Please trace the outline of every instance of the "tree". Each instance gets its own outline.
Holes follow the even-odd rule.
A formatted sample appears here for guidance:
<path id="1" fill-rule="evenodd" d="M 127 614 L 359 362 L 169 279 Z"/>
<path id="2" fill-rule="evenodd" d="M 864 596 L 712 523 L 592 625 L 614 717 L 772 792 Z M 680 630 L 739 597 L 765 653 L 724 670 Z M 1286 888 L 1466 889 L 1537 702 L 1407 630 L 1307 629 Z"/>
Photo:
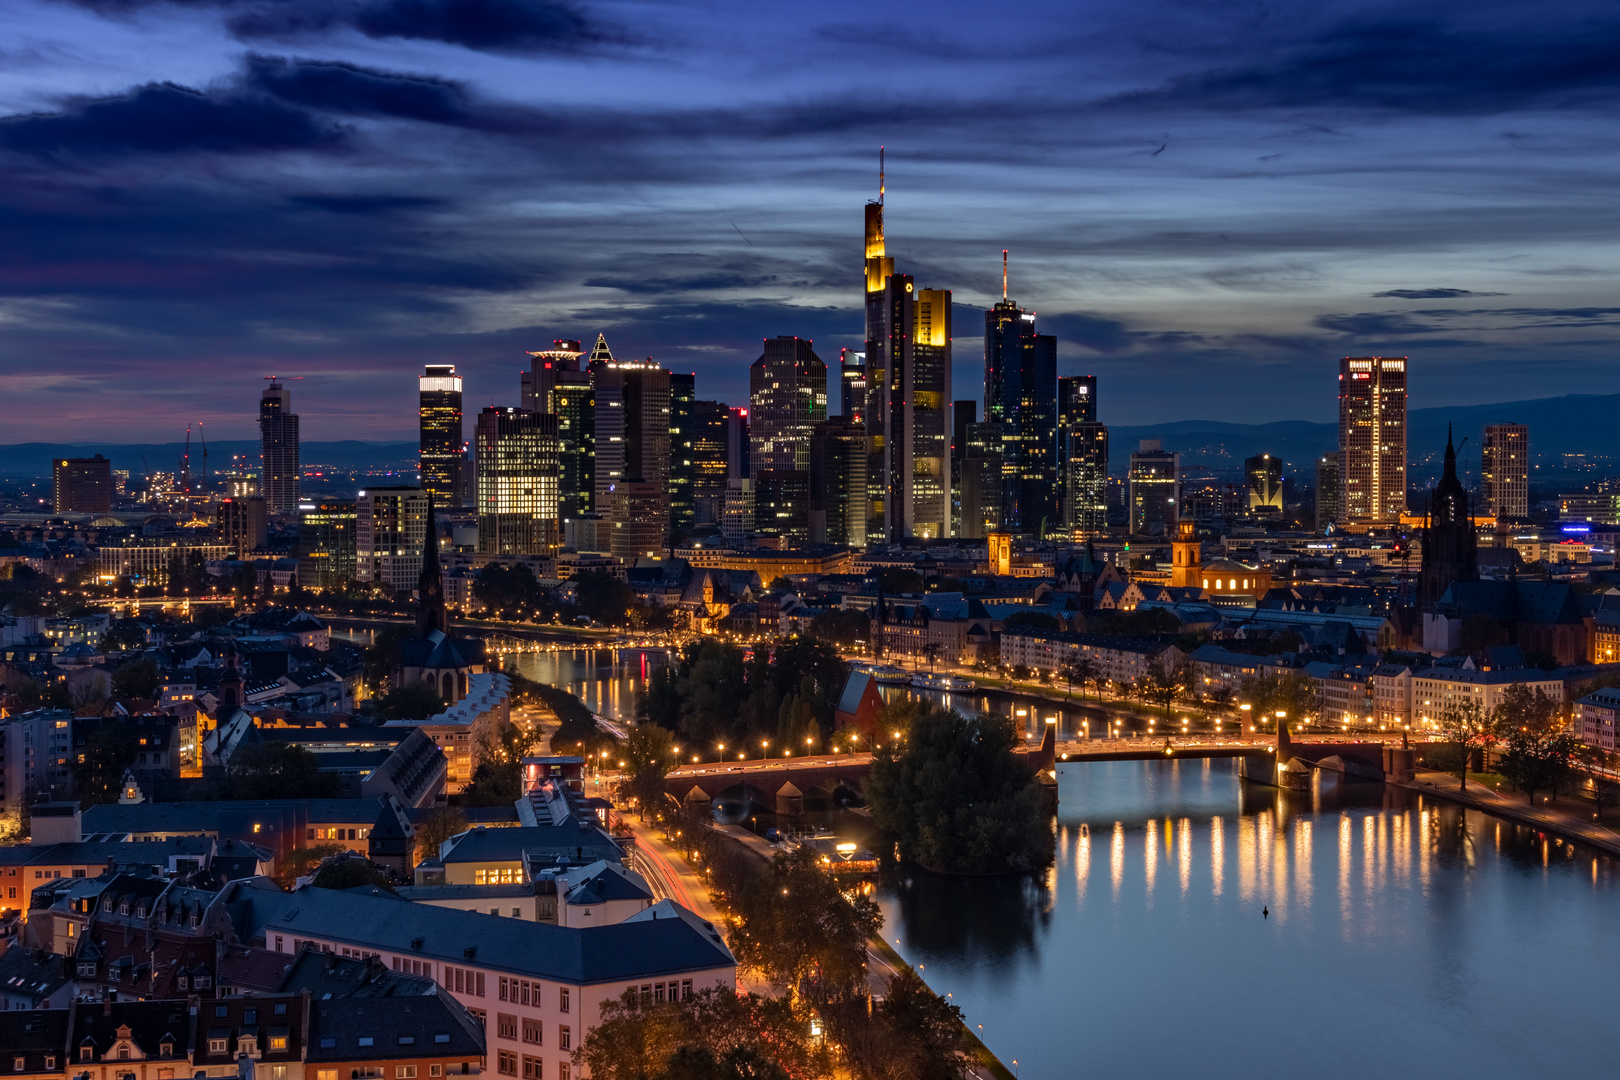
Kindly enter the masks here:
<path id="1" fill-rule="evenodd" d="M 1047 866 L 1053 857 L 1054 841 L 1040 791 L 1026 762 L 1013 752 L 1020 739 L 1011 718 L 989 713 L 970 719 L 953 710 L 930 708 L 918 715 L 899 748 L 887 743 L 875 752 L 865 791 L 876 824 L 897 836 L 900 854 L 933 870 L 964 873 L 1018 873 Z"/>
<path id="2" fill-rule="evenodd" d="M 490 564 L 482 569 L 473 583 L 473 595 L 475 600 L 488 610 L 506 618 L 521 618 L 529 615 L 543 604 L 543 592 L 527 565 L 506 566 L 499 564 Z"/>
<path id="3" fill-rule="evenodd" d="M 446 704 L 433 685 L 419 682 L 393 687 L 377 701 L 378 712 L 386 720 L 424 720 L 445 710 Z"/>
<path id="4" fill-rule="evenodd" d="M 1064 629 L 1062 622 L 1050 613 L 1039 611 L 1016 612 L 1004 621 L 1004 628 L 1009 631 L 1028 628 L 1058 632 Z"/>
<path id="5" fill-rule="evenodd" d="M 228 768 L 233 796 L 242 799 L 293 799 L 336 798 L 342 793 L 342 780 L 337 774 L 321 772 L 316 755 L 304 747 L 292 743 L 260 742 L 239 747 L 231 757 Z"/>
<path id="6" fill-rule="evenodd" d="M 1498 720 L 1485 709 L 1478 700 L 1470 699 L 1449 704 L 1441 711 L 1440 727 L 1444 736 L 1457 745 L 1458 751 L 1450 771 L 1459 777 L 1460 790 L 1466 790 L 1466 780 L 1473 751 L 1494 743 Z"/>
<path id="7" fill-rule="evenodd" d="M 636 702 L 636 716 L 642 722 L 651 723 L 672 731 L 678 729 L 680 717 L 679 671 L 673 664 L 653 669 L 644 686 L 637 691 Z"/>
<path id="8" fill-rule="evenodd" d="M 392 678 L 399 665 L 399 652 L 401 644 L 413 637 L 413 630 L 405 627 L 391 626 L 377 633 L 373 643 L 365 649 L 362 655 L 362 679 L 373 694 L 380 693 Z"/>
<path id="9" fill-rule="evenodd" d="M 784 1074 L 799 1080 L 824 1080 L 831 1072 L 830 1054 L 809 1041 L 810 1015 L 804 1007 L 785 998 L 773 999 L 711 987 L 681 1001 L 643 1001 L 634 989 L 603 1003 L 599 1022 L 591 1027 L 574 1055 L 574 1063 L 596 1080 L 686 1080 L 697 1077 L 730 1080 L 777 1080 Z"/>
<path id="10" fill-rule="evenodd" d="M 942 645 L 937 642 L 929 642 L 923 645 L 922 650 L 923 654 L 929 665 L 930 672 L 932 672 L 940 654 L 943 649 Z"/>
<path id="11" fill-rule="evenodd" d="M 847 648 L 863 643 L 870 632 L 870 617 L 868 613 L 852 609 L 837 608 L 825 611 L 815 616 L 810 625 L 809 634 L 816 639 Z"/>
<path id="12" fill-rule="evenodd" d="M 678 764 L 673 737 L 667 729 L 652 723 L 639 723 L 632 728 L 623 748 L 624 771 L 619 794 L 639 804 L 640 816 L 645 821 L 650 811 L 655 820 L 661 817 L 666 807 L 665 776 Z"/>
<path id="13" fill-rule="evenodd" d="M 458 808 L 446 806 L 429 811 L 415 826 L 414 835 L 417 862 L 437 857 L 441 846 L 445 841 L 470 829 L 470 823 Z"/>
<path id="14" fill-rule="evenodd" d="M 1517 684 L 1505 690 L 1497 711 L 1498 721 L 1506 733 L 1504 750 L 1497 764 L 1498 771 L 1533 803 L 1535 791 L 1550 790 L 1554 794 L 1573 777 L 1581 749 L 1579 741 L 1566 725 L 1556 701 L 1524 684 Z"/>
<path id="15" fill-rule="evenodd" d="M 352 888 L 369 886 L 393 893 L 390 877 L 387 872 L 368 860 L 357 856 L 335 858 L 321 867 L 314 876 L 310 884 L 316 887 L 340 891 Z"/>
<path id="16" fill-rule="evenodd" d="M 522 762 L 538 745 L 539 735 L 507 721 L 482 736 L 477 747 L 479 763 L 464 794 L 466 804 L 470 806 L 509 806 L 523 796 Z"/>
<path id="17" fill-rule="evenodd" d="M 76 770 L 78 793 L 85 802 L 92 804 L 115 803 L 120 795 L 124 773 L 135 763 L 139 742 L 126 722 L 113 722 L 100 724 L 87 738 L 83 752 L 83 760 Z"/>
<path id="18" fill-rule="evenodd" d="M 874 900 L 859 893 L 846 897 L 836 880 L 822 868 L 820 855 L 811 847 L 802 846 L 774 855 L 765 873 L 753 881 L 740 898 L 730 941 L 739 965 L 764 977 L 774 985 L 787 988 L 796 996 L 820 1003 L 848 998 L 864 984 L 868 939 L 881 929 L 883 919 Z"/>
<path id="19" fill-rule="evenodd" d="M 112 683 L 114 697 L 121 699 L 136 698 L 150 700 L 156 700 L 161 690 L 162 678 L 155 662 L 149 658 L 143 658 L 120 666 L 113 674 Z"/>
<path id="20" fill-rule="evenodd" d="M 1171 704 L 1182 689 L 1182 682 L 1178 673 L 1167 670 L 1160 664 L 1150 664 L 1147 672 L 1142 679 L 1142 692 L 1145 700 L 1162 706 L 1168 717 Z"/>
<path id="21" fill-rule="evenodd" d="M 1010 673 L 1013 680 L 1021 681 L 1028 680 L 1031 676 L 1031 669 L 1026 665 L 1021 663 L 1013 665 Z"/>
<path id="22" fill-rule="evenodd" d="M 1314 718 L 1319 713 L 1315 689 L 1308 675 L 1299 670 L 1280 670 L 1268 668 L 1241 681 L 1237 694 L 1241 701 L 1252 705 L 1256 721 L 1275 722 L 1277 712 L 1282 712 L 1285 719 L 1297 726 Z"/>
<path id="23" fill-rule="evenodd" d="M 344 852 L 348 850 L 343 844 L 325 842 L 303 847 L 294 848 L 280 863 L 277 879 L 283 888 L 291 889 L 298 878 L 305 876 L 311 868 L 317 865 L 324 859 Z"/>
<path id="24" fill-rule="evenodd" d="M 629 612 L 635 602 L 635 594 L 628 584 L 605 572 L 591 571 L 575 575 L 577 605 L 582 613 L 596 622 L 611 626 L 621 626 L 626 624 Z"/>
<path id="25" fill-rule="evenodd" d="M 852 1064 L 866 1076 L 916 1080 L 960 1076 L 966 1061 L 963 1018 L 960 1009 L 933 992 L 910 965 L 903 965 L 890 979 L 881 1002 L 876 1005 L 870 1017 L 834 1013 L 839 1041 L 848 1047 Z"/>
<path id="26" fill-rule="evenodd" d="M 1065 681 L 1071 694 L 1074 685 L 1079 683 L 1083 696 L 1086 684 L 1092 679 L 1097 670 L 1097 664 L 1091 657 L 1083 655 L 1064 663 L 1058 672 Z"/>

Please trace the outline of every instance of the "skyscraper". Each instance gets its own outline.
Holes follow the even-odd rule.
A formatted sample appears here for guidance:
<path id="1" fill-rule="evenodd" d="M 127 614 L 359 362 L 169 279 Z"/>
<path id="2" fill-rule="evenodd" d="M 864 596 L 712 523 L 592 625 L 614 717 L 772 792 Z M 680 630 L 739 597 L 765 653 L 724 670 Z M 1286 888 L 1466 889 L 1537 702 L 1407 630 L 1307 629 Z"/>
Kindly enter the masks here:
<path id="1" fill-rule="evenodd" d="M 810 540 L 810 475 L 807 469 L 768 469 L 758 471 L 753 481 L 754 493 L 754 529 L 759 535 L 780 537 L 789 548 L 804 547 Z"/>
<path id="2" fill-rule="evenodd" d="M 1394 525 L 1406 509 L 1407 358 L 1347 357 L 1340 360 L 1339 387 L 1340 497 L 1338 523 L 1363 526 Z"/>
<path id="3" fill-rule="evenodd" d="M 1267 454 L 1263 454 L 1245 459 L 1245 472 L 1247 483 L 1247 507 L 1249 514 L 1257 516 L 1279 516 L 1283 513 L 1282 470 L 1282 460 Z"/>
<path id="4" fill-rule="evenodd" d="M 1000 425 L 992 422 L 967 424 L 963 457 L 958 464 L 960 537 L 981 540 L 989 533 L 1000 529 L 1002 505 L 1002 430 Z"/>
<path id="5" fill-rule="evenodd" d="M 601 334 L 590 355 L 588 368 L 594 393 L 595 503 L 598 512 L 611 511 L 614 486 L 626 480 L 653 485 L 665 501 L 665 529 L 658 547 L 668 546 L 668 505 L 671 471 L 670 419 L 670 372 L 652 361 L 618 361 L 613 358 Z M 638 490 L 635 506 L 638 516 L 648 495 Z"/>
<path id="6" fill-rule="evenodd" d="M 1087 538 L 1105 534 L 1107 529 L 1107 501 L 1109 450 L 1109 434 L 1106 425 L 1093 422 L 1078 422 L 1066 426 L 1060 435 L 1064 443 L 1063 488 L 1063 524 L 1074 538 Z"/>
<path id="7" fill-rule="evenodd" d="M 865 414 L 867 387 L 865 364 L 865 353 L 843 347 L 840 351 L 840 416 L 862 423 Z"/>
<path id="8" fill-rule="evenodd" d="M 419 379 L 419 464 L 422 486 L 440 506 L 459 506 L 465 487 L 463 476 L 465 453 L 463 431 L 462 379 L 456 375 L 454 366 L 436 366 L 428 365 Z"/>
<path id="9" fill-rule="evenodd" d="M 535 413 L 516 408 L 491 406 L 479 412 L 475 434 L 477 446 L 477 496 L 478 551 L 491 554 L 551 554 L 560 545 L 557 416 L 547 413 Z"/>
<path id="10" fill-rule="evenodd" d="M 889 450 L 891 379 L 889 356 L 891 348 L 889 288 L 894 266 L 892 257 L 886 256 L 883 215 L 885 190 L 882 150 L 880 148 L 880 182 L 879 199 L 865 205 L 865 258 L 864 289 L 867 402 L 864 416 L 868 442 L 868 519 L 867 534 L 869 541 L 888 539 L 889 504 L 891 481 Z M 908 318 L 900 324 L 909 343 L 910 322 Z"/>
<path id="11" fill-rule="evenodd" d="M 259 420 L 261 435 L 261 495 L 265 498 L 268 511 L 272 514 L 294 513 L 298 507 L 301 476 L 299 444 L 299 416 L 291 411 L 291 392 L 272 376 L 261 397 Z"/>
<path id="12" fill-rule="evenodd" d="M 58 458 L 53 460 L 53 510 L 57 514 L 74 513 L 106 514 L 111 511 L 113 484 L 110 461 L 100 454 L 87 458 Z"/>
<path id="13" fill-rule="evenodd" d="M 357 575 L 357 506 L 353 500 L 321 500 L 300 503 L 300 525 L 297 550 L 299 561 L 298 575 L 300 584 L 324 588 L 355 580 Z"/>
<path id="14" fill-rule="evenodd" d="M 750 367 L 750 433 L 753 470 L 807 470 L 809 466 L 809 440 L 815 426 L 827 418 L 827 372 L 825 363 L 814 353 L 811 340 L 785 336 L 765 340 L 762 354 Z"/>
<path id="15" fill-rule="evenodd" d="M 222 540 L 231 548 L 231 558 L 240 560 L 249 558 L 252 552 L 266 547 L 268 537 L 266 504 L 262 497 L 226 498 L 215 505 L 215 521 Z"/>
<path id="16" fill-rule="evenodd" d="M 1023 310 L 1007 298 L 1004 261 L 1004 298 L 985 313 L 985 418 L 1003 426 L 1003 531 L 1039 536 L 1044 523 L 1056 522 L 1060 489 L 1057 482 L 1057 386 L 1055 337 L 1035 334 L 1035 314 Z"/>
<path id="17" fill-rule="evenodd" d="M 1142 439 L 1138 451 L 1131 453 L 1129 469 L 1129 527 L 1132 535 L 1168 535 L 1179 520 L 1180 491 L 1179 454 L 1163 450 L 1159 439 Z"/>
<path id="18" fill-rule="evenodd" d="M 809 540 L 813 543 L 828 543 L 860 548 L 865 545 L 866 451 L 864 426 L 846 416 L 828 420 L 817 426 L 811 440 L 810 467 Z"/>
<path id="19" fill-rule="evenodd" d="M 398 592 L 408 592 L 416 586 L 422 567 L 428 515 L 428 495 L 417 487 L 367 488 L 358 492 L 356 511 L 356 580 L 384 584 Z"/>
<path id="20" fill-rule="evenodd" d="M 749 409 L 732 406 L 729 410 L 727 430 L 727 480 L 751 478 L 752 472 Z"/>
<path id="21" fill-rule="evenodd" d="M 1097 422 L 1097 376 L 1065 376 L 1058 379 L 1058 410 L 1060 427 L 1082 423 Z"/>
<path id="22" fill-rule="evenodd" d="M 715 401 L 696 401 L 692 403 L 691 426 L 692 494 L 695 525 L 718 525 L 723 506 L 728 472 L 728 434 L 730 415 L 726 404 Z"/>
<path id="23" fill-rule="evenodd" d="M 559 517 L 565 522 L 595 510 L 594 459 L 594 394 L 589 373 L 581 369 L 582 347 L 578 340 L 557 339 L 551 349 L 529 352 L 532 358 L 530 371 L 522 373 L 522 408 L 531 412 L 557 415 L 559 468 Z"/>
<path id="24" fill-rule="evenodd" d="M 695 524 L 693 439 L 694 435 L 693 407 L 695 396 L 695 375 L 691 373 L 670 373 L 670 437 L 671 451 L 669 490 L 671 531 L 688 534 Z"/>
<path id="25" fill-rule="evenodd" d="M 1325 533 L 1340 517 L 1340 453 L 1335 451 L 1324 454 L 1318 459 L 1316 467 L 1316 502 L 1315 525 L 1317 531 Z"/>
<path id="26" fill-rule="evenodd" d="M 1501 521 L 1518 521 L 1529 517 L 1528 489 L 1528 426 L 1506 423 L 1485 426 L 1481 455 L 1481 474 L 1485 511 Z"/>

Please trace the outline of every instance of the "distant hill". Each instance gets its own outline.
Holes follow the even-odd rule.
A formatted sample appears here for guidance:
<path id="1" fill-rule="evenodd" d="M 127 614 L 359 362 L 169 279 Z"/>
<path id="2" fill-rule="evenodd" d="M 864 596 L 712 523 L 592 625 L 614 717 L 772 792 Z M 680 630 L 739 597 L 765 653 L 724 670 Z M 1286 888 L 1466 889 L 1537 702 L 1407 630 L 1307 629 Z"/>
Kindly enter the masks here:
<path id="1" fill-rule="evenodd" d="M 1465 436 L 1470 441 L 1462 453 L 1466 461 L 1478 462 L 1478 446 L 1486 423 L 1514 422 L 1529 425 L 1532 459 L 1539 459 L 1545 469 L 1557 466 L 1557 456 L 1568 452 L 1620 458 L 1620 394 L 1612 395 L 1578 395 L 1481 405 L 1416 409 L 1408 415 L 1408 451 L 1412 480 L 1419 481 L 1438 472 L 1449 423 L 1459 443 Z M 1185 466 L 1234 473 L 1241 471 L 1244 458 L 1267 452 L 1283 458 L 1302 480 L 1312 476 L 1317 455 L 1337 447 L 1337 424 L 1290 421 L 1256 425 L 1194 420 L 1160 424 L 1110 427 L 1111 465 L 1122 467 L 1141 439 L 1160 438 L 1165 449 L 1182 453 Z"/>
<path id="2" fill-rule="evenodd" d="M 137 444 L 82 443 L 78 444 L 21 443 L 0 445 L 0 475 L 18 477 L 49 476 L 54 457 L 83 457 L 101 453 L 112 461 L 115 469 L 128 469 L 133 475 L 148 471 L 172 471 L 185 448 L 183 443 Z M 374 443 L 349 440 L 332 442 L 303 442 L 300 456 L 305 467 L 325 465 L 362 472 L 373 472 L 414 466 L 419 451 L 417 442 Z M 209 467 L 215 471 L 228 467 L 233 455 L 242 455 L 256 463 L 261 449 L 258 441 L 237 440 L 213 442 L 209 446 Z M 200 442 L 192 443 L 192 466 L 200 472 L 202 465 Z"/>

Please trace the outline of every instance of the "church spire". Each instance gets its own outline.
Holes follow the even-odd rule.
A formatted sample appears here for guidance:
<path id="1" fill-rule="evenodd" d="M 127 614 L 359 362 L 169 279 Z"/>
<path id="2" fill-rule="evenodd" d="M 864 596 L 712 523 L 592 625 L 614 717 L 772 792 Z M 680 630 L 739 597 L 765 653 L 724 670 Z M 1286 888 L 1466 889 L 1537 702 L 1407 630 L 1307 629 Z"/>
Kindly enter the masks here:
<path id="1" fill-rule="evenodd" d="M 420 635 L 425 635 L 435 630 L 444 633 L 449 629 L 444 597 L 440 563 L 438 537 L 432 495 L 429 494 L 427 511 L 423 561 L 418 584 L 419 606 L 417 616 L 417 627 Z"/>

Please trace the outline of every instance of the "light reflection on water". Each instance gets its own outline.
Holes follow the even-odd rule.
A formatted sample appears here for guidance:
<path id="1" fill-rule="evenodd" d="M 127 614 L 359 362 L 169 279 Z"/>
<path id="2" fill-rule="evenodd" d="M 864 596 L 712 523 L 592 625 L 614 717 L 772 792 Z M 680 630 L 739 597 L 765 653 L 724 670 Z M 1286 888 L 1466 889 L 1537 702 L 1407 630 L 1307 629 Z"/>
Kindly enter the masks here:
<path id="1" fill-rule="evenodd" d="M 1614 932 L 1615 862 L 1507 823 L 1380 785 L 1324 785 L 1299 795 L 1239 783 L 1229 762 L 1078 763 L 1061 766 L 1056 866 L 1040 880 L 942 878 L 904 868 L 886 875 L 879 892 L 890 938 L 938 991 L 949 992 L 1003 1060 L 1020 1059 L 1020 1076 L 1317 1076 L 1519 1077 L 1575 1070 L 1606 1072 L 1620 1047 L 1605 991 L 1620 960 L 1620 936 Z"/>

